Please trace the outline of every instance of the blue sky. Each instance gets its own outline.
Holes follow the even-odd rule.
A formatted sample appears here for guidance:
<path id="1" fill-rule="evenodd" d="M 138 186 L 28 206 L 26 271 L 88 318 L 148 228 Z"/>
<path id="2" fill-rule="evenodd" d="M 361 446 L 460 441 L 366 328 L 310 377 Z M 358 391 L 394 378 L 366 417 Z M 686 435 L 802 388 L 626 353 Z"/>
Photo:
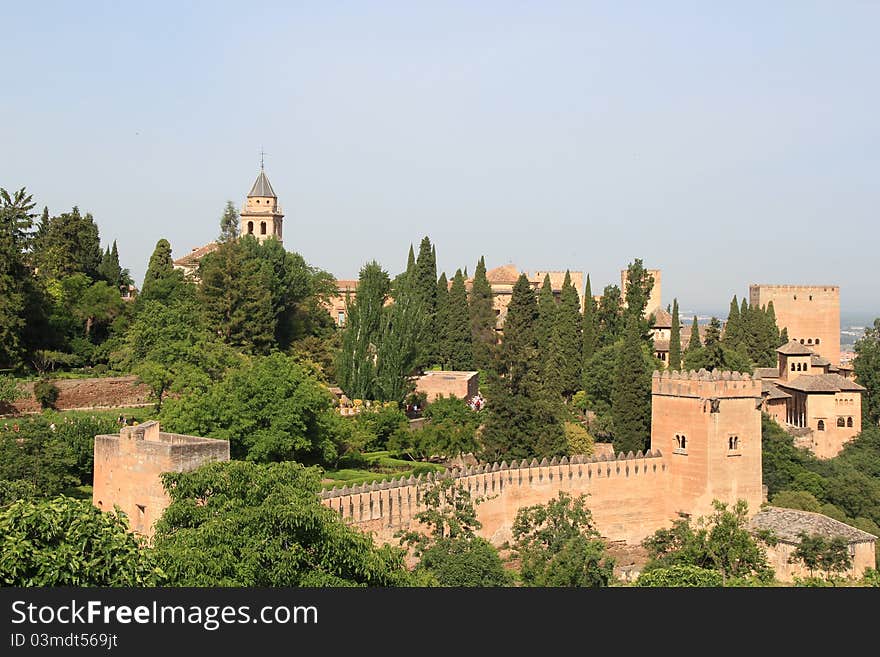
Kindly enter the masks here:
<path id="1" fill-rule="evenodd" d="M 170 239 L 176 258 L 214 238 L 226 199 L 240 205 L 258 172 L 260 147 L 266 148 L 266 170 L 285 210 L 285 246 L 340 278 L 354 278 L 364 261 L 375 258 L 394 274 L 404 267 L 408 245 L 428 233 L 437 247 L 439 267 L 451 273 L 485 255 L 490 267 L 513 262 L 523 269 L 573 269 L 591 272 L 594 288 L 618 281 L 618 271 L 636 256 L 663 272 L 664 304 L 677 295 L 684 308 L 719 313 L 752 282 L 839 284 L 843 310 L 880 314 L 880 293 L 876 281 L 880 162 L 879 3 L 870 2 L 469 2 L 3 3 L 4 33 L 0 48 L 5 73 L 0 96 L 0 187 L 25 187 L 55 214 L 76 205 L 95 216 L 105 243 L 117 239 L 123 262 L 139 281 L 158 238 Z"/>

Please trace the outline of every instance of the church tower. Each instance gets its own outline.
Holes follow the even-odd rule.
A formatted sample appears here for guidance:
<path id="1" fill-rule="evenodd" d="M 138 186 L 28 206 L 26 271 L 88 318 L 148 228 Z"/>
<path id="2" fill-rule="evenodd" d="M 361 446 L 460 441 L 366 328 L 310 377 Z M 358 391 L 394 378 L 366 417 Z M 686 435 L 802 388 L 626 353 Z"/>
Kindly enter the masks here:
<path id="1" fill-rule="evenodd" d="M 247 197 L 245 205 L 240 214 L 240 235 L 253 235 L 261 242 L 273 236 L 282 242 L 282 228 L 283 214 L 277 198 L 261 164 L 261 170 Z"/>

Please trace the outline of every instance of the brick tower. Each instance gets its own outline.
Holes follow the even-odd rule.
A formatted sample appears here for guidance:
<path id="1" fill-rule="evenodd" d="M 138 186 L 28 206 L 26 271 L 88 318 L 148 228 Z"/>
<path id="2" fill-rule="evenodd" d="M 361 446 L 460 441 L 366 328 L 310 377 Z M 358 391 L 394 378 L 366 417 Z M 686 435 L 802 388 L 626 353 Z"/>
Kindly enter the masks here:
<path id="1" fill-rule="evenodd" d="M 253 235 L 261 242 L 273 236 L 282 242 L 283 214 L 276 195 L 261 164 L 260 173 L 247 196 L 245 205 L 240 214 L 240 235 Z"/>

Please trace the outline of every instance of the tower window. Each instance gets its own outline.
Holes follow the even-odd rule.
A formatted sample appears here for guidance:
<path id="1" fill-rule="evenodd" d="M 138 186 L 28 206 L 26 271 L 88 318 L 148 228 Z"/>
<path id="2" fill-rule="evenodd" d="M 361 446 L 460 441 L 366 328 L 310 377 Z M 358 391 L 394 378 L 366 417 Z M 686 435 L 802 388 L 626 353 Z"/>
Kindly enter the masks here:
<path id="1" fill-rule="evenodd" d="M 803 344 L 805 343 L 804 339 L 800 339 L 800 343 Z"/>
<path id="2" fill-rule="evenodd" d="M 821 339 L 817 338 L 815 340 L 815 345 L 819 345 L 820 344 L 820 340 Z"/>
<path id="3" fill-rule="evenodd" d="M 260 230 L 260 234 L 262 235 L 266 235 L 267 229 L 267 225 L 265 221 L 261 223 Z"/>
<path id="4" fill-rule="evenodd" d="M 852 417 L 848 417 L 847 422 L 847 427 L 851 428 L 854 426 Z"/>
<path id="5" fill-rule="evenodd" d="M 252 221 L 249 221 L 247 225 L 247 234 L 253 235 L 254 226 Z"/>
<path id="6" fill-rule="evenodd" d="M 734 451 L 739 450 L 739 440 L 738 436 L 729 436 L 729 450 Z"/>
<path id="7" fill-rule="evenodd" d="M 825 425 L 823 420 L 819 420 L 817 426 L 818 431 L 824 431 L 825 429 Z"/>
<path id="8" fill-rule="evenodd" d="M 686 454 L 687 443 L 687 439 L 685 435 L 675 434 L 675 444 L 674 453 Z"/>
<path id="9" fill-rule="evenodd" d="M 791 371 L 796 371 L 796 365 L 793 361 L 791 364 Z"/>
<path id="10" fill-rule="evenodd" d="M 842 417 L 838 417 L 837 422 L 837 426 L 840 427 L 845 427 L 846 423 L 845 424 L 845 419 Z"/>
<path id="11" fill-rule="evenodd" d="M 810 338 L 809 340 L 808 338 L 807 344 L 811 345 L 813 344 L 813 340 Z"/>

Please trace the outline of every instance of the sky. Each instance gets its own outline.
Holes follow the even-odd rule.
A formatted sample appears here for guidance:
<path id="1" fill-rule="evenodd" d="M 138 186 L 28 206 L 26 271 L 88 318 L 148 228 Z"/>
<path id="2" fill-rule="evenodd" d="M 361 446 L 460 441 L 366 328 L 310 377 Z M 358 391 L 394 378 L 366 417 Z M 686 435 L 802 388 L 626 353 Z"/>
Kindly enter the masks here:
<path id="1" fill-rule="evenodd" d="M 117 240 L 122 262 L 140 283 L 156 241 L 167 238 L 176 258 L 215 238 L 226 199 L 240 206 L 258 173 L 263 148 L 266 171 L 285 211 L 284 244 L 314 266 L 347 280 L 374 258 L 393 275 L 404 268 L 409 245 L 428 235 L 436 246 L 439 271 L 472 270 L 482 254 L 489 268 L 513 262 L 522 270 L 580 270 L 590 273 L 594 292 L 619 281 L 619 271 L 635 258 L 662 271 L 663 304 L 677 297 L 685 310 L 725 313 L 732 294 L 746 295 L 749 283 L 840 284 L 842 312 L 880 313 L 876 268 L 880 167 L 879 2 L 861 2 L 459 2 L 15 2 L 0 0 L 5 27 L 0 49 L 5 75 L 0 91 L 0 188 L 26 188 L 55 215 L 75 206 L 94 215 L 104 244 Z"/>

